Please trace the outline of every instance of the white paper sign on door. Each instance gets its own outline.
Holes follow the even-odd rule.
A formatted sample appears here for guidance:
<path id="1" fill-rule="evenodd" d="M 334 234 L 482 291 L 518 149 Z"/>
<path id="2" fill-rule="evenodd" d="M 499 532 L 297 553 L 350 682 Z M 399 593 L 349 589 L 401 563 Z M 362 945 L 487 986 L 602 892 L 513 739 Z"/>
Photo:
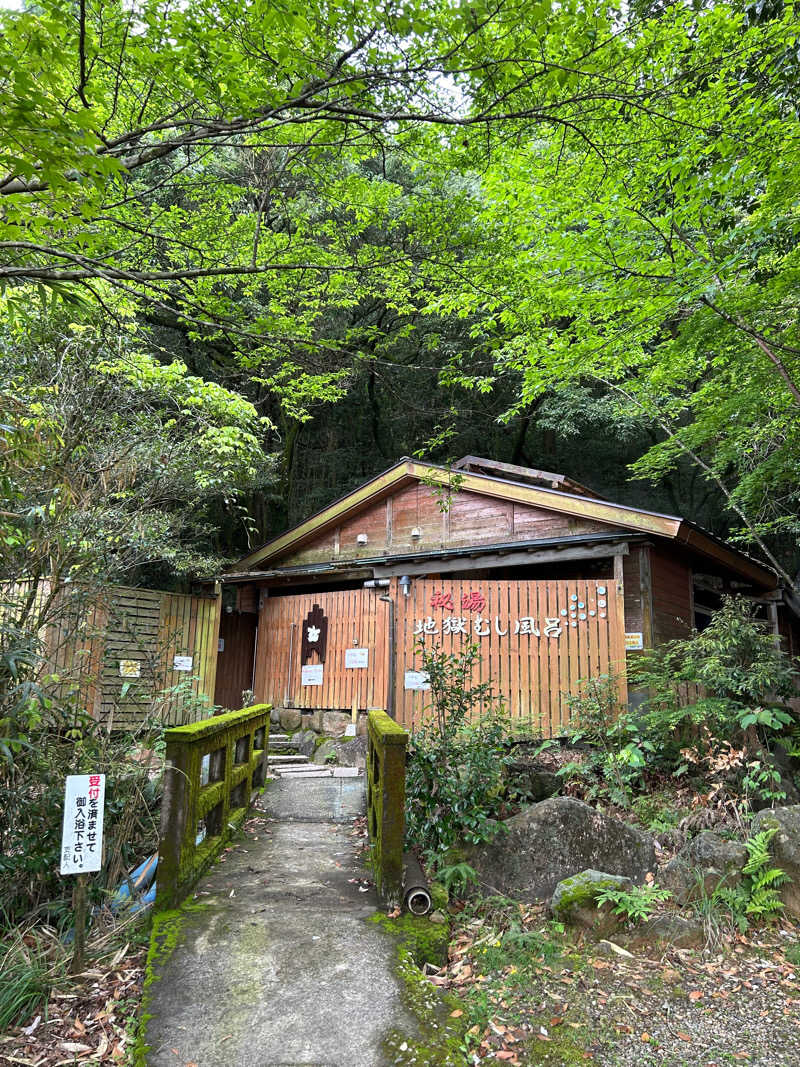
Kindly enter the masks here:
<path id="1" fill-rule="evenodd" d="M 176 671 L 183 671 L 187 672 L 192 670 L 193 662 L 193 657 L 185 655 L 175 655 L 173 661 L 173 669 Z"/>
<path id="2" fill-rule="evenodd" d="M 95 872 L 101 870 L 105 780 L 105 774 L 73 775 L 66 777 L 60 871 L 61 875 Z"/>
<path id="3" fill-rule="evenodd" d="M 428 674 L 422 671 L 406 670 L 404 678 L 404 686 L 405 690 L 420 691 L 427 691 L 431 688 Z"/>
<path id="4" fill-rule="evenodd" d="M 321 686 L 323 683 L 323 664 L 307 664 L 302 666 L 301 671 L 301 686 Z"/>
<path id="5" fill-rule="evenodd" d="M 350 648 L 345 650 L 345 668 L 368 668 L 369 650 L 365 648 Z"/>

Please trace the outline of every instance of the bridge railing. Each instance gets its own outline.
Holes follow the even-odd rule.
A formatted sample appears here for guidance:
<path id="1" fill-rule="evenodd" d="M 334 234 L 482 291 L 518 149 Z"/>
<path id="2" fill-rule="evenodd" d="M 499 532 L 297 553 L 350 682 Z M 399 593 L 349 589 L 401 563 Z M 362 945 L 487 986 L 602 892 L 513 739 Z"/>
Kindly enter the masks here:
<path id="1" fill-rule="evenodd" d="M 407 732 L 383 711 L 368 712 L 367 791 L 367 810 L 372 864 L 377 888 L 383 903 L 398 905 L 402 899 L 403 873 L 403 846 L 405 830 L 405 793 Z"/>
<path id="2" fill-rule="evenodd" d="M 157 908 L 173 907 L 186 895 L 203 872 L 217 856 L 233 831 L 243 824 L 254 791 L 265 784 L 271 705 L 261 704 L 191 724 L 166 730 L 166 765 L 157 874 Z"/>

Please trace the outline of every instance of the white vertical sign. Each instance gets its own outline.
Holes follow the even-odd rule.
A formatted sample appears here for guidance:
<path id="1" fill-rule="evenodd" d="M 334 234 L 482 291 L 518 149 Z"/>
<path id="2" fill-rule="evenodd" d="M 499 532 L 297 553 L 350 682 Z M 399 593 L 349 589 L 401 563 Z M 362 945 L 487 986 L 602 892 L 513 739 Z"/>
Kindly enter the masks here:
<path id="1" fill-rule="evenodd" d="M 79 874 L 99 871 L 101 867 L 105 784 L 105 774 L 71 775 L 66 778 L 60 874 Z"/>

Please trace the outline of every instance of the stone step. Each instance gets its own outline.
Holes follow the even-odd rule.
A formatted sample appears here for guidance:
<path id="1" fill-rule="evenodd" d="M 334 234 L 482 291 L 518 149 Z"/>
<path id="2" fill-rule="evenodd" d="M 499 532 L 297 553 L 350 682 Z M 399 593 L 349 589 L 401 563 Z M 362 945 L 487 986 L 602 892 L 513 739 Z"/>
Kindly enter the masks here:
<path id="1" fill-rule="evenodd" d="M 289 741 L 275 741 L 271 740 L 269 746 L 270 749 L 276 749 L 283 750 L 289 748 L 297 748 L 296 744 Z"/>
<path id="2" fill-rule="evenodd" d="M 271 732 L 270 737 L 270 741 L 286 741 L 289 739 L 289 735 L 280 733 L 276 734 Z"/>
<path id="3" fill-rule="evenodd" d="M 268 757 L 268 762 L 271 764 L 292 763 L 308 763 L 308 756 L 300 755 L 283 754 L 279 753 L 274 755 L 271 752 Z"/>
<path id="4" fill-rule="evenodd" d="M 281 776 L 288 777 L 293 777 L 299 774 L 306 774 L 311 773 L 319 775 L 325 775 L 332 769 L 327 767 L 318 767 L 312 764 L 306 764 L 304 765 L 280 766 L 275 768 L 275 772 Z"/>

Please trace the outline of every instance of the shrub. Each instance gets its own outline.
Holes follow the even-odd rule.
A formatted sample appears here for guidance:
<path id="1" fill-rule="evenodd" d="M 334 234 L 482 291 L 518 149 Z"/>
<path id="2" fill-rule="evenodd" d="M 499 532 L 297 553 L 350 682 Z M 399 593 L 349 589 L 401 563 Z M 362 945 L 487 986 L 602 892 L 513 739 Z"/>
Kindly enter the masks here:
<path id="1" fill-rule="evenodd" d="M 430 679 L 431 702 L 426 708 L 426 721 L 409 739 L 406 786 L 406 824 L 408 844 L 421 847 L 429 861 L 438 862 L 456 842 L 479 843 L 492 837 L 498 826 L 496 817 L 502 802 L 504 764 L 507 760 L 507 721 L 500 706 L 492 702 L 490 682 L 471 684 L 472 672 L 479 655 L 478 647 L 472 644 L 459 655 L 449 654 L 435 646 L 429 650 L 420 645 L 422 667 Z"/>

